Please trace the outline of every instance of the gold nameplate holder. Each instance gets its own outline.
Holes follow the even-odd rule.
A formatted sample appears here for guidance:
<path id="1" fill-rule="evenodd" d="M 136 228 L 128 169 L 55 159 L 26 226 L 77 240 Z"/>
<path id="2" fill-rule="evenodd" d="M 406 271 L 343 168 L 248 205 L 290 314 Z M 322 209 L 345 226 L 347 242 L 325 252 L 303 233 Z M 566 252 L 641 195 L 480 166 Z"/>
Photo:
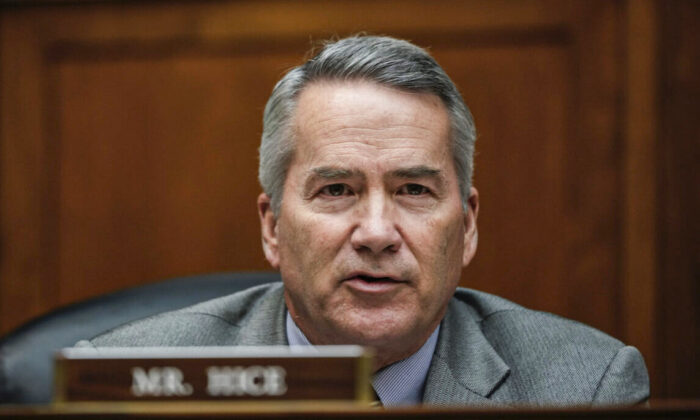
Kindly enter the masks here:
<path id="1" fill-rule="evenodd" d="M 55 383 L 54 402 L 61 403 L 107 401 L 119 402 L 190 401 L 313 401 L 370 403 L 372 396 L 370 382 L 372 371 L 372 354 L 368 349 L 357 346 L 269 347 L 160 347 L 128 348 L 69 348 L 58 351 L 55 361 Z"/>

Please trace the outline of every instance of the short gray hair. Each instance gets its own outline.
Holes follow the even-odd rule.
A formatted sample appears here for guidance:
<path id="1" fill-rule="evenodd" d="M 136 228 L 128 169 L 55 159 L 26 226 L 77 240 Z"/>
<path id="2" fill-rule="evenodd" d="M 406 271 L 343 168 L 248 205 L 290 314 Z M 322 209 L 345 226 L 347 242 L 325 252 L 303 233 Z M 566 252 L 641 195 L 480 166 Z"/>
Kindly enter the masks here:
<path id="1" fill-rule="evenodd" d="M 406 41 L 388 37 L 358 35 L 326 43 L 316 55 L 301 65 L 292 69 L 276 84 L 264 110 L 262 139 L 260 148 L 259 179 L 263 189 L 270 198 L 273 213 L 278 216 L 288 168 L 295 150 L 293 134 L 293 116 L 299 95 L 305 86 L 312 82 L 322 80 L 367 80 L 408 92 L 430 93 L 439 97 L 447 109 L 451 125 L 452 152 L 464 208 L 469 198 L 472 177 L 474 144 L 476 135 L 473 119 L 457 88 L 437 62 L 423 49 Z"/>

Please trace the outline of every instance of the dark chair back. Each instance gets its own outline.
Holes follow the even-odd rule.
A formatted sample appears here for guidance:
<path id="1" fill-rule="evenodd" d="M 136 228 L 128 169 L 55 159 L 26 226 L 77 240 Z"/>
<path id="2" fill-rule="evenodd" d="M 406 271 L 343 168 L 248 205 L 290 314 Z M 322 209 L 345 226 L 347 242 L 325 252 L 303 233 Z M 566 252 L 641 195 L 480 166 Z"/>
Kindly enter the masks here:
<path id="1" fill-rule="evenodd" d="M 24 404 L 29 403 L 49 403 L 52 397 L 53 369 L 53 354 L 57 349 L 73 346 L 78 340 L 91 338 L 105 331 L 125 323 L 162 312 L 178 309 L 206 300 L 233 293 L 253 286 L 281 280 L 278 273 L 218 273 L 177 278 L 127 289 L 94 298 L 52 311 L 23 325 L 0 340 L 0 403 Z"/>

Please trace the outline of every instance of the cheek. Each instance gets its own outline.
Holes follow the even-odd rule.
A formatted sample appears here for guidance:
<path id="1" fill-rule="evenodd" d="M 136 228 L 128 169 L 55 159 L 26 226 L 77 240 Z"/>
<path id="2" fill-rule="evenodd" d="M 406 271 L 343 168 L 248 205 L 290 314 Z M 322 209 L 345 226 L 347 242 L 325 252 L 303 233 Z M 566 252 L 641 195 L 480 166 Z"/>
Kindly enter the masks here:
<path id="1" fill-rule="evenodd" d="M 288 216 L 278 222 L 279 229 L 278 233 L 280 245 L 280 261 L 282 267 L 290 266 L 298 271 L 299 265 L 303 265 L 309 251 L 309 248 L 301 245 L 308 243 L 313 234 L 309 228 L 309 225 L 303 223 L 297 218 Z"/>
<path id="2" fill-rule="evenodd" d="M 431 278 L 431 284 L 424 286 L 429 287 L 443 286 L 447 284 L 457 283 L 461 274 L 461 268 L 463 248 L 464 225 L 458 217 L 453 217 L 449 220 L 435 218 L 423 222 L 421 232 L 417 239 L 417 257 L 423 266 L 422 271 Z"/>
<path id="3" fill-rule="evenodd" d="M 342 244 L 342 234 L 339 227 L 320 217 L 304 215 L 300 212 L 287 216 L 279 226 L 280 252 L 281 267 L 286 267 L 292 272 L 299 273 L 307 282 L 314 279 L 325 267 L 330 267 L 330 263 Z"/>
<path id="4" fill-rule="evenodd" d="M 460 219 L 459 223 L 455 223 L 452 228 L 448 229 L 446 233 L 445 238 L 443 254 L 447 260 L 445 261 L 446 275 L 448 282 L 458 283 L 461 275 L 464 249 L 464 240 L 465 228 Z"/>

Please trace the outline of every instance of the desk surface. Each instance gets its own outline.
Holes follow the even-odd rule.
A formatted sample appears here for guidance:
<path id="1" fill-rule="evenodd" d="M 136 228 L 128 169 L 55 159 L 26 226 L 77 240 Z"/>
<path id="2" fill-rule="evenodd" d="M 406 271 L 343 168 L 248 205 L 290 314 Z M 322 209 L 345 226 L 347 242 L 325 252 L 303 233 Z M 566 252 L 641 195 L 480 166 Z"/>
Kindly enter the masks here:
<path id="1" fill-rule="evenodd" d="M 435 418 L 446 419 L 552 419 L 565 418 L 588 419 L 700 419 L 700 401 L 673 401 L 653 402 L 650 408 L 559 409 L 493 409 L 418 407 L 395 409 L 372 408 L 350 403 L 325 403 L 303 402 L 268 403 L 194 402 L 170 403 L 77 403 L 48 406 L 0 406 L 0 418 L 13 418 L 28 419 L 33 418 L 82 419 L 96 418 L 103 419 L 190 419 L 213 418 L 262 419 L 274 418 L 291 419 L 325 418 L 330 419 L 370 418 L 419 419 Z"/>

